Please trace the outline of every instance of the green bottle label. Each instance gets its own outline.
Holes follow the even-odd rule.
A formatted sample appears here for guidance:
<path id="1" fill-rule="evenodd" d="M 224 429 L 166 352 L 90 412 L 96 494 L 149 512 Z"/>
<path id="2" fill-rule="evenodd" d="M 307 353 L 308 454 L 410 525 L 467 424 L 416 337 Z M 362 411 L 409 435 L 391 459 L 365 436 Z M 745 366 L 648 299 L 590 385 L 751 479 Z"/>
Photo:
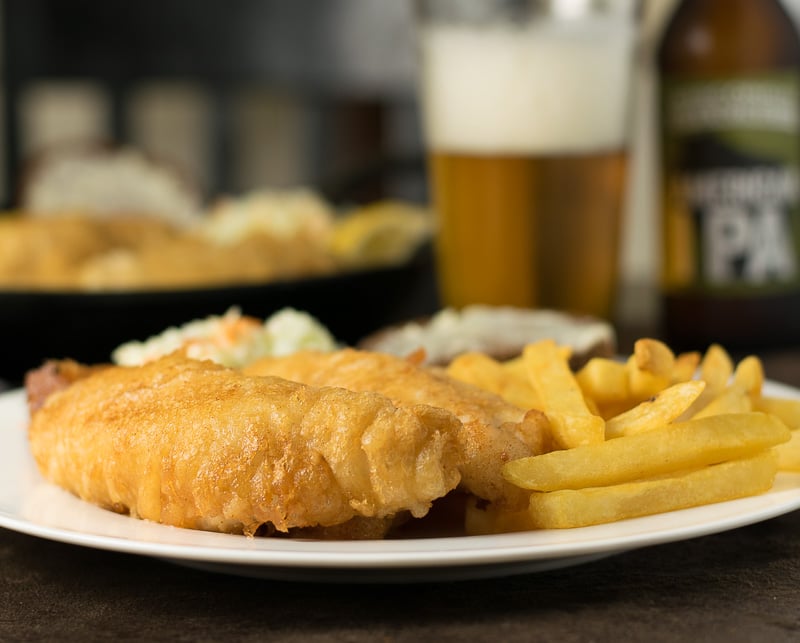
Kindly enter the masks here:
<path id="1" fill-rule="evenodd" d="M 800 288 L 800 76 L 789 72 L 731 79 L 668 79 L 662 86 L 662 152 L 665 204 L 666 285 L 668 289 L 737 296 L 793 291 Z"/>

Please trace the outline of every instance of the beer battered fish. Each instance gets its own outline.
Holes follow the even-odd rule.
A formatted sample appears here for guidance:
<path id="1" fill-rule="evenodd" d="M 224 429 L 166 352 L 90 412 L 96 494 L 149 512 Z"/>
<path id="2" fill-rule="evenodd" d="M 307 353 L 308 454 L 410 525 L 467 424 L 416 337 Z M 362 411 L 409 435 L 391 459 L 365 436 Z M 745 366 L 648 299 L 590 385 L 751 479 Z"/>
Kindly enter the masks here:
<path id="1" fill-rule="evenodd" d="M 110 367 L 90 373 L 49 394 L 30 419 L 29 442 L 37 465 L 46 479 L 101 507 L 174 526 L 253 535 L 263 526 L 283 532 L 296 528 L 337 526 L 354 519 L 381 524 L 406 511 L 419 518 L 428 512 L 433 500 L 444 495 L 459 484 L 458 455 L 453 438 L 461 424 L 447 411 L 423 405 L 398 407 L 379 394 L 309 386 L 273 377 L 252 376 L 205 361 L 196 361 L 175 354 L 139 367 Z"/>
<path id="2" fill-rule="evenodd" d="M 508 507 L 520 507 L 527 503 L 528 493 L 505 481 L 501 471 L 503 464 L 509 460 L 542 453 L 550 449 L 549 428 L 546 417 L 537 410 L 524 411 L 491 393 L 449 377 L 444 373 L 415 364 L 408 360 L 387 354 L 346 348 L 332 352 L 302 351 L 282 357 L 261 358 L 244 369 L 247 374 L 277 376 L 315 386 L 334 386 L 356 391 L 371 391 L 383 394 L 404 409 L 422 403 L 451 411 L 462 423 L 457 435 L 458 447 L 462 454 L 460 467 L 463 488 L 480 498 Z"/>

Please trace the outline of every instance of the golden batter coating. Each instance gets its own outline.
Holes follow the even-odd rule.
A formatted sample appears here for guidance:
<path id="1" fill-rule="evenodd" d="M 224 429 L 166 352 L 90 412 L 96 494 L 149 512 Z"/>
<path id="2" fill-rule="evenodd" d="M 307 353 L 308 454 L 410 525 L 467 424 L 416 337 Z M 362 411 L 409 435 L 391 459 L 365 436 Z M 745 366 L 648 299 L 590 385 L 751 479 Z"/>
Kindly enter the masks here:
<path id="1" fill-rule="evenodd" d="M 406 359 L 382 353 L 349 349 L 332 352 L 302 351 L 285 356 L 263 358 L 246 367 L 243 372 L 255 375 L 273 375 L 315 386 L 338 386 L 354 391 L 374 391 L 386 396 L 399 406 L 404 407 L 425 404 L 445 409 L 453 413 L 462 423 L 457 436 L 457 443 L 462 455 L 461 475 L 463 488 L 476 496 L 509 507 L 523 506 L 527 501 L 528 493 L 504 481 L 501 467 L 509 460 L 542 453 L 550 449 L 549 425 L 545 416 L 537 410 L 525 411 L 508 403 L 498 396 L 454 379 L 439 371 L 418 365 Z"/>
<path id="2" fill-rule="evenodd" d="M 175 354 L 140 367 L 111 367 L 88 376 L 53 394 L 32 415 L 29 431 L 31 450 L 44 477 L 84 499 L 108 509 L 175 526 L 253 535 L 264 524 L 284 533 L 293 528 L 338 525 L 358 516 L 381 519 L 408 510 L 415 516 L 425 515 L 432 501 L 454 488 L 459 483 L 458 456 L 453 437 L 461 424 L 449 412 L 423 405 L 399 408 L 379 394 L 307 386 L 278 378 L 249 376 L 208 362 L 194 361 Z"/>

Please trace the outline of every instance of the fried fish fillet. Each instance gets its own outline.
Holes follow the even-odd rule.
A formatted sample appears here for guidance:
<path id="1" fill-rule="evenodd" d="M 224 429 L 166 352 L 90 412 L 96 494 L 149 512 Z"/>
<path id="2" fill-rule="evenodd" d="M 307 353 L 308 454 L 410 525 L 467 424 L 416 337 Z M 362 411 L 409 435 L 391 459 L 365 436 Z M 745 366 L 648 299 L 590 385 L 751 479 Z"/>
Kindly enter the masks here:
<path id="1" fill-rule="evenodd" d="M 371 391 L 381 393 L 402 407 L 424 404 L 446 409 L 458 417 L 462 424 L 457 437 L 458 446 L 462 454 L 461 476 L 463 488 L 481 498 L 509 507 L 518 507 L 527 502 L 527 493 L 505 481 L 501 471 L 503 464 L 509 460 L 542 453 L 550 449 L 550 436 L 546 417 L 537 410 L 525 411 L 482 389 L 453 379 L 442 373 L 391 355 L 348 348 L 332 352 L 302 351 L 282 357 L 269 357 L 258 360 L 244 369 L 247 374 L 277 376 L 315 386 L 334 386 L 356 391 Z"/>
<path id="2" fill-rule="evenodd" d="M 293 528 L 336 526 L 360 516 L 380 522 L 403 511 L 422 517 L 434 501 L 459 484 L 458 455 L 453 438 L 460 424 L 449 412 L 423 405 L 399 408 L 382 395 L 331 388 L 317 388 L 272 377 L 258 377 L 174 354 L 140 367 L 111 367 L 89 374 L 50 394 L 30 419 L 29 442 L 42 476 L 86 500 L 112 510 L 170 525 L 252 535 L 263 525 L 285 533 Z"/>

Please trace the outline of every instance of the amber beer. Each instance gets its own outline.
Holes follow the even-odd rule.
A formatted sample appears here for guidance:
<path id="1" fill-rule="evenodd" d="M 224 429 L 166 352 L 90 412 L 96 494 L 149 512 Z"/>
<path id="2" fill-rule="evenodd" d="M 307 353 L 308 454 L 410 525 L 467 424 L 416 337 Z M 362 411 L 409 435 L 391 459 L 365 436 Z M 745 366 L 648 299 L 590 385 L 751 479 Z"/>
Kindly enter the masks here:
<path id="1" fill-rule="evenodd" d="M 546 307 L 610 317 L 618 271 L 620 215 L 626 180 L 626 126 L 633 27 L 629 14 L 613 20 L 597 20 L 591 15 L 562 21 L 541 16 L 520 27 L 431 23 L 421 30 L 421 90 L 434 202 L 439 219 L 437 246 L 440 293 L 444 304 L 459 307 L 473 303 Z"/>
<path id="2" fill-rule="evenodd" d="M 620 215 L 626 175 L 626 154 L 623 150 L 589 154 L 534 157 L 451 154 L 433 152 L 431 160 L 441 231 L 439 239 L 440 285 L 444 300 L 453 305 L 463 305 L 474 302 L 545 307 L 610 316 L 618 268 Z"/>

